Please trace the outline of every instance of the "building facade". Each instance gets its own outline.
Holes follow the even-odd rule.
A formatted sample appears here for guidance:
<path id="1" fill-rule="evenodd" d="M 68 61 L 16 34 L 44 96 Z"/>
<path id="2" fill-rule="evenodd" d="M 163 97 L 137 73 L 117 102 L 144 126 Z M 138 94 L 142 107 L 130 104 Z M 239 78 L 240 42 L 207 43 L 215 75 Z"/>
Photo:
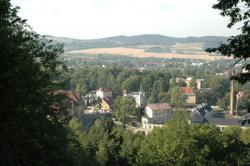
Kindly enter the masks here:
<path id="1" fill-rule="evenodd" d="M 191 87 L 182 87 L 182 91 L 186 96 L 186 103 L 189 105 L 196 104 L 197 102 L 197 95 L 193 90 Z"/>
<path id="2" fill-rule="evenodd" d="M 124 92 L 124 96 L 130 96 L 134 98 L 136 103 L 136 107 L 144 107 L 146 104 L 146 96 L 145 92 L 140 92 L 142 91 L 138 92 L 134 92 L 127 94 L 125 93 L 127 92 Z"/>
<path id="3" fill-rule="evenodd" d="M 108 97 L 112 98 L 112 90 L 107 88 L 100 88 L 96 91 L 96 95 L 97 99 L 98 97 L 102 99 L 106 97 Z"/>
<path id="4" fill-rule="evenodd" d="M 172 114 L 170 105 L 166 103 L 156 103 L 154 104 L 149 104 L 145 109 L 145 115 L 146 116 L 142 117 L 142 122 L 143 128 L 147 128 L 152 124 L 163 124 L 168 121 L 171 117 L 171 113 Z"/>
<path id="5" fill-rule="evenodd" d="M 103 112 L 111 112 L 112 110 L 113 102 L 111 98 L 110 97 L 106 97 L 102 99 L 101 107 L 102 105 L 101 110 Z"/>

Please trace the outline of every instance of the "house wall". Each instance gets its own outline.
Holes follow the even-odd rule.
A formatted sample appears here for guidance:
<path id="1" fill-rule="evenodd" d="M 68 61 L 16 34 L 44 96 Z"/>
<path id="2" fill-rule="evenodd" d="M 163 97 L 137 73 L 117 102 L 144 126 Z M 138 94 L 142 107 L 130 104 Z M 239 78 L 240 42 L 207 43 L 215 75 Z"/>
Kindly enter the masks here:
<path id="1" fill-rule="evenodd" d="M 197 102 L 197 98 L 195 94 L 191 94 L 187 95 L 186 103 L 189 104 L 196 104 Z"/>
<path id="2" fill-rule="evenodd" d="M 171 111 L 169 110 L 152 110 L 148 105 L 145 110 L 145 113 L 148 118 L 148 123 L 158 124 L 165 123 L 171 116 Z"/>
<path id="3" fill-rule="evenodd" d="M 107 91 L 97 90 L 96 92 L 96 96 L 101 98 L 102 99 L 106 97 L 112 97 L 112 91 Z"/>
<path id="4" fill-rule="evenodd" d="M 153 111 L 152 110 L 148 105 L 145 110 L 145 114 L 146 114 L 148 118 L 153 118 Z"/>
<path id="5" fill-rule="evenodd" d="M 104 101 L 102 101 L 102 110 L 105 112 L 110 112 L 111 110 L 110 111 L 110 106 Z"/>
<path id="6" fill-rule="evenodd" d="M 198 79 L 197 81 L 196 79 L 197 89 L 200 89 L 204 87 L 204 80 L 200 79 Z"/>
<path id="7" fill-rule="evenodd" d="M 141 107 L 145 105 L 146 104 L 145 101 L 145 93 L 143 92 L 135 92 L 130 95 L 135 99 L 135 100 L 137 107 Z"/>

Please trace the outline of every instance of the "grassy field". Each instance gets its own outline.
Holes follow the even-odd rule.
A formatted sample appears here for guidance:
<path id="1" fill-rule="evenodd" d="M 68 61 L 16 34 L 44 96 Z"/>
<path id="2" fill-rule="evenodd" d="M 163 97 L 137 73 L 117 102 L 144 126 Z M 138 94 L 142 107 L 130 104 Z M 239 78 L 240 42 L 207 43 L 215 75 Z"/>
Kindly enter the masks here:
<path id="1" fill-rule="evenodd" d="M 201 51 L 203 47 L 204 44 L 202 43 L 177 43 L 174 45 L 171 46 L 176 50 L 199 50 Z"/>
<path id="2" fill-rule="evenodd" d="M 113 47 L 115 48 L 96 48 L 92 49 L 78 50 L 66 52 L 71 54 L 78 53 L 89 54 L 94 55 L 105 54 L 116 55 L 127 56 L 143 58 L 152 58 L 150 57 L 159 58 L 171 58 L 190 59 L 196 59 L 210 61 L 225 59 L 229 59 L 226 57 L 222 56 L 210 55 L 206 53 L 202 52 L 197 53 L 193 54 L 185 54 L 165 53 L 159 53 L 145 52 L 145 49 L 135 48 Z"/>

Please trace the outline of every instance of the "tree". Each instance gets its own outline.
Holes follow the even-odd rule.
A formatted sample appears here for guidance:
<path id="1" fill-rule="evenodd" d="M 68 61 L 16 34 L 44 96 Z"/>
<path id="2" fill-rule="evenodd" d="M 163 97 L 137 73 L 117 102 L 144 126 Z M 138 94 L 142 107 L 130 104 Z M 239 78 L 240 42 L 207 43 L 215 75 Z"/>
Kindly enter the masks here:
<path id="1" fill-rule="evenodd" d="M 150 93 L 152 88 L 153 82 L 153 80 L 148 76 L 145 77 L 144 78 L 143 76 L 142 81 L 140 85 L 140 90 L 146 92 Z"/>
<path id="2" fill-rule="evenodd" d="M 137 163 L 138 155 L 138 151 L 140 147 L 142 142 L 143 142 L 144 135 L 140 134 L 133 133 L 132 131 L 127 130 L 126 129 L 124 133 L 123 131 L 122 139 L 123 137 L 123 142 L 122 142 L 120 151 L 119 152 L 120 156 L 123 160 L 123 165 L 135 165 L 136 161 Z"/>
<path id="3" fill-rule="evenodd" d="M 168 89 L 167 85 L 162 78 L 161 78 L 157 80 L 153 83 L 153 87 L 150 95 L 148 101 L 149 103 L 153 103 L 160 102 L 166 100 L 166 92 Z"/>
<path id="4" fill-rule="evenodd" d="M 0 140 L 1 144 L 0 155 L 0 165 L 53 165 L 55 162 L 58 165 L 73 165 L 75 161 L 74 154 L 74 147 L 79 145 L 74 143 L 69 130 L 66 126 L 66 120 L 62 113 L 56 113 L 51 107 L 55 100 L 51 93 L 57 85 L 57 81 L 51 82 L 52 75 L 56 75 L 56 68 L 60 63 L 57 57 L 61 54 L 63 50 L 61 45 L 55 45 L 50 41 L 46 40 L 31 30 L 24 20 L 17 16 L 18 8 L 13 8 L 9 0 L 0 0 L 0 55 L 1 59 L 0 64 L 0 88 L 1 92 L 0 97 Z"/>
<path id="5" fill-rule="evenodd" d="M 125 79 L 127 80 L 122 83 L 122 89 L 127 91 L 128 92 L 138 91 L 140 88 L 140 80 L 136 77 L 131 77 L 127 79 Z"/>
<path id="6" fill-rule="evenodd" d="M 250 144 L 250 129 L 248 128 L 249 129 L 242 130 L 241 137 L 241 138 L 245 144 Z"/>
<path id="7" fill-rule="evenodd" d="M 249 147 L 244 144 L 241 138 L 241 129 L 238 127 L 229 127 L 222 131 L 220 142 L 224 145 L 223 146 L 224 155 L 221 156 L 222 162 L 224 165 L 247 165 L 245 164 L 250 162 L 248 155 Z"/>
<path id="8" fill-rule="evenodd" d="M 98 146 L 98 151 L 96 153 L 96 158 L 98 162 L 99 162 L 101 166 L 105 166 L 109 158 L 108 159 L 108 154 L 109 152 L 107 147 L 107 143 L 108 139 L 106 136 L 105 139 L 100 142 Z"/>
<path id="9" fill-rule="evenodd" d="M 229 29 L 237 23 L 242 23 L 242 25 L 240 29 L 241 30 L 241 34 L 234 36 L 233 36 L 229 39 L 227 43 L 223 44 L 216 48 L 211 48 L 206 50 L 209 52 L 218 52 L 225 56 L 232 56 L 236 59 L 238 59 L 236 63 L 235 64 L 242 60 L 245 60 L 250 57 L 250 1 L 246 0 L 236 0 L 232 1 L 224 0 L 218 0 L 218 3 L 214 4 L 213 8 L 221 11 L 220 14 L 224 17 L 229 17 L 230 19 L 228 25 L 227 25 Z M 250 73 L 248 72 L 242 72 L 232 78 L 235 79 L 242 83 L 244 83 L 248 81 L 250 81 Z M 250 64 L 247 64 L 243 67 L 247 70 L 250 70 Z"/>
<path id="10" fill-rule="evenodd" d="M 229 106 L 230 106 L 230 93 L 226 93 L 225 97 L 223 97 L 223 98 L 218 100 L 217 103 L 218 107 L 219 105 L 220 107 L 221 108 L 226 111 L 227 111 Z"/>
<path id="11" fill-rule="evenodd" d="M 197 86 L 196 79 L 192 78 L 190 82 L 190 87 L 195 88 L 196 90 Z"/>
<path id="12" fill-rule="evenodd" d="M 154 129 L 143 141 L 139 149 L 138 156 L 138 165 L 247 165 L 249 162 L 249 146 L 243 143 L 240 137 L 240 128 L 229 128 L 222 132 L 215 126 L 211 125 L 198 125 L 188 124 L 187 116 L 185 114 L 178 112 L 166 125 L 161 128 Z"/>
<path id="13" fill-rule="evenodd" d="M 177 107 L 182 107 L 186 102 L 186 97 L 184 93 L 182 92 L 181 87 L 175 86 L 173 87 L 171 87 L 168 93 L 168 94 L 170 97 L 170 104 L 171 104 Z"/>
<path id="14" fill-rule="evenodd" d="M 201 126 L 193 126 L 187 123 L 187 116 L 182 113 L 177 113 L 173 118 L 167 125 L 161 128 L 155 129 L 145 138 L 139 151 L 139 160 L 141 165 L 215 165 L 215 158 L 217 153 L 215 153 L 219 147 L 213 145 L 218 145 L 219 141 L 218 140 L 219 131 L 216 127 L 207 125 Z"/>
<path id="15" fill-rule="evenodd" d="M 114 108 L 115 112 L 114 114 L 117 119 L 118 120 L 125 124 L 126 123 L 130 121 L 131 121 L 131 117 L 134 116 L 138 115 L 139 110 L 140 109 L 136 108 L 136 104 L 134 98 L 133 98 L 129 96 L 127 97 L 119 97 L 115 100 L 114 104 Z M 135 118 L 138 119 L 138 118 L 139 117 Z"/>

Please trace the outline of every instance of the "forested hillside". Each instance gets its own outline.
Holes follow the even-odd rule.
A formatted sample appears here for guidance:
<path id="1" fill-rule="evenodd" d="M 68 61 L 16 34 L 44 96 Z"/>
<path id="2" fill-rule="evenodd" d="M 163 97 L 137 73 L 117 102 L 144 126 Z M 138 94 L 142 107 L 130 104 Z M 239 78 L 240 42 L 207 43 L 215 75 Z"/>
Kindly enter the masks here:
<path id="1" fill-rule="evenodd" d="M 85 40 L 66 38 L 51 36 L 46 36 L 46 38 L 54 40 L 54 41 L 61 42 L 65 44 L 65 50 L 77 50 L 93 48 L 117 47 L 130 47 L 134 46 L 135 47 L 141 45 L 164 45 L 162 46 L 170 45 L 174 45 L 177 43 L 201 43 L 203 44 L 202 49 L 204 49 L 210 47 L 214 47 L 221 43 L 225 42 L 228 38 L 228 37 L 211 36 L 199 37 L 195 37 L 179 38 L 171 37 L 160 35 L 151 35 L 145 34 L 147 35 L 129 36 L 118 36 L 106 38 L 96 39 Z"/>

